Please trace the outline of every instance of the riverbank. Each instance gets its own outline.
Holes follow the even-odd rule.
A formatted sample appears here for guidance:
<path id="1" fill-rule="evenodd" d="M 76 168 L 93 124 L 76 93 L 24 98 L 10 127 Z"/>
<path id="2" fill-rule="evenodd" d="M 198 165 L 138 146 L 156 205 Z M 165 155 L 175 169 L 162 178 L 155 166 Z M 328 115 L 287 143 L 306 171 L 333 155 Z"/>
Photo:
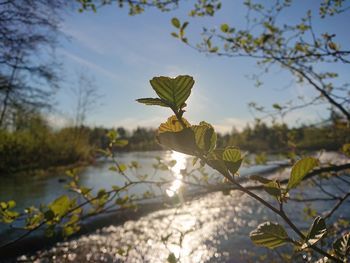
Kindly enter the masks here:
<path id="1" fill-rule="evenodd" d="M 53 166 L 43 169 L 42 168 L 30 170 L 21 171 L 15 172 L 9 175 L 7 174 L 1 175 L 0 173 L 0 178 L 11 176 L 26 176 L 30 177 L 28 179 L 32 178 L 33 177 L 42 177 L 60 174 L 65 174 L 65 172 L 74 169 L 83 169 L 91 165 L 95 165 L 96 161 L 92 159 L 91 160 L 79 161 L 71 164 L 63 165 Z"/>

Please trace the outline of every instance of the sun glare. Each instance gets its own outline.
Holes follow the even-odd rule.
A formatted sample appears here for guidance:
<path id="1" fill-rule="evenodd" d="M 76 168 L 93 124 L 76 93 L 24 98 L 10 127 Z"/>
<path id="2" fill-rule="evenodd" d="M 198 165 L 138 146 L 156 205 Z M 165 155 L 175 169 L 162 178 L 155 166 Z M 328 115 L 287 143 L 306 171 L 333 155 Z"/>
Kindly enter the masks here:
<path id="1" fill-rule="evenodd" d="M 175 160 L 176 164 L 171 168 L 171 170 L 173 174 L 176 179 L 172 182 L 171 186 L 166 190 L 167 195 L 170 197 L 174 196 L 179 190 L 182 185 L 182 180 L 183 176 L 181 174 L 181 170 L 185 169 L 186 167 L 187 160 L 186 155 L 179 152 L 173 151 L 172 152 L 170 158 L 170 160 Z"/>

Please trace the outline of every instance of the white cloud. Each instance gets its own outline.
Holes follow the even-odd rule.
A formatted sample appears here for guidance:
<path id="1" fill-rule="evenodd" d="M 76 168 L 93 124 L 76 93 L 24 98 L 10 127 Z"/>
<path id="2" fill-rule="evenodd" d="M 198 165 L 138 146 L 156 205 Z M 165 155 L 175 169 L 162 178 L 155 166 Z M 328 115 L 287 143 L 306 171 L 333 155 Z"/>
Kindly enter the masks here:
<path id="1" fill-rule="evenodd" d="M 53 128 L 55 129 L 59 129 L 72 125 L 73 122 L 72 119 L 62 114 L 56 113 L 49 113 L 46 117 L 47 120 L 49 125 Z"/>
<path id="2" fill-rule="evenodd" d="M 226 118 L 221 121 L 216 123 L 214 123 L 212 124 L 217 132 L 222 133 L 226 133 L 231 132 L 233 128 L 237 129 L 238 131 L 242 131 L 249 121 L 248 119 L 232 118 Z"/>

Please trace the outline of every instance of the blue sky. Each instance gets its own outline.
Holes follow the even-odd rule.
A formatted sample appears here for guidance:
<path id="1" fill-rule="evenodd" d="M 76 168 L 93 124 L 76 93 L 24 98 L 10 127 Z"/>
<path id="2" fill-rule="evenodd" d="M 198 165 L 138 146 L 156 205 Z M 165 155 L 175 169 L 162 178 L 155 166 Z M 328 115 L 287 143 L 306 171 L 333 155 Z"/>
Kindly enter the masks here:
<path id="1" fill-rule="evenodd" d="M 101 95 L 101 105 L 88 115 L 87 124 L 112 127 L 123 126 L 131 130 L 139 126 L 156 127 L 171 114 L 167 109 L 160 107 L 148 107 L 134 102 L 137 98 L 155 96 L 148 82 L 152 77 L 160 75 L 171 76 L 186 74 L 194 76 L 196 82 L 188 104 L 186 117 L 192 124 L 204 120 L 212 123 L 220 133 L 230 131 L 234 125 L 238 130 L 254 119 L 248 109 L 247 104 L 252 101 L 267 106 L 277 102 L 287 101 L 300 95 L 310 97 L 314 95 L 314 91 L 296 84 L 290 85 L 290 75 L 282 70 L 276 68 L 263 77 L 264 85 L 258 89 L 247 76 L 259 72 L 254 60 L 244 58 L 234 59 L 203 55 L 184 45 L 169 35 L 173 30 L 169 20 L 175 16 L 187 20 L 188 2 L 175 12 L 165 13 L 150 9 L 141 15 L 130 17 L 126 9 L 120 9 L 115 6 L 109 6 L 99 9 L 97 13 L 87 12 L 82 13 L 71 12 L 65 16 L 62 31 L 71 38 L 63 40 L 57 53 L 62 60 L 64 67 L 64 82 L 57 96 L 57 107 L 60 113 L 55 119 L 71 117 L 74 106 L 74 98 L 71 88 L 76 82 L 76 73 L 83 72 L 94 79 Z M 201 25 L 219 25 L 223 22 L 236 25 L 244 25 L 245 12 L 240 1 L 227 1 L 223 3 L 223 9 L 213 18 L 202 18 L 190 19 L 189 38 L 197 41 Z M 292 113 L 284 120 L 290 124 L 315 121 L 326 114 L 325 107 L 314 107 Z M 344 42 L 349 43 L 349 35 L 345 30 L 344 23 L 349 22 L 345 16 L 320 27 L 331 32 L 337 30 L 345 36 Z M 302 8 L 298 6 L 285 19 L 296 18 Z"/>

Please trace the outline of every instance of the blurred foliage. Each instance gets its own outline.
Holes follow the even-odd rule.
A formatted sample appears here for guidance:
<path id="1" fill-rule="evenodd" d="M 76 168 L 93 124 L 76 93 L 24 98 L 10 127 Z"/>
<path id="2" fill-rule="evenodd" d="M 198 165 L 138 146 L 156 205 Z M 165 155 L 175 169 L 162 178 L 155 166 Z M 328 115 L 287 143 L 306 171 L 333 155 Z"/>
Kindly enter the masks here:
<path id="1" fill-rule="evenodd" d="M 261 152 L 278 153 L 289 150 L 306 151 L 313 151 L 322 149 L 329 150 L 339 150 L 346 142 L 350 141 L 350 127 L 339 127 L 331 120 L 321 125 L 304 125 L 300 127 L 290 128 L 285 124 L 274 124 L 270 126 L 262 122 L 258 121 L 252 125 L 247 125 L 242 131 L 234 130 L 230 133 L 218 136 L 218 146 L 229 145 L 237 146 L 244 150 L 251 152 Z"/>
<path id="2" fill-rule="evenodd" d="M 44 169 L 56 166 L 64 166 L 70 164 L 88 160 L 91 154 L 92 148 L 89 144 L 89 135 L 83 131 L 79 131 L 79 137 L 75 128 L 64 128 L 58 131 L 52 130 L 43 118 L 38 113 L 29 117 L 25 122 L 21 119 L 21 125 L 17 126 L 13 131 L 4 130 L 0 130 L 0 174 L 32 170 L 35 169 Z"/>
<path id="3" fill-rule="evenodd" d="M 86 126 L 74 127 L 67 127 L 57 130 L 52 129 L 39 113 L 18 117 L 11 130 L 0 130 L 0 174 L 38 169 L 46 169 L 51 167 L 60 166 L 92 161 L 100 155 L 96 150 L 108 148 L 110 140 L 107 135 L 111 129 L 100 127 L 90 127 Z M 278 124 L 268 125 L 258 120 L 252 125 L 247 125 L 241 132 L 233 128 L 231 133 L 221 134 L 215 134 L 218 147 L 231 146 L 236 146 L 245 151 L 253 153 L 260 153 L 255 156 L 255 163 L 266 163 L 266 153 L 278 154 L 284 152 L 288 152 L 290 157 L 296 153 L 320 150 L 341 150 L 348 155 L 348 143 L 350 139 L 350 127 L 337 125 L 335 121 L 331 120 L 322 125 L 303 126 L 295 128 L 290 128 L 285 124 Z M 114 147 L 113 151 L 145 151 L 164 150 L 165 148 L 156 141 L 156 129 L 139 127 L 132 131 L 126 128 L 120 127 L 116 129 L 120 138 L 129 141 L 122 148 Z M 204 140 L 201 147 L 205 149 Z M 199 129 L 207 129 L 204 125 Z"/>

